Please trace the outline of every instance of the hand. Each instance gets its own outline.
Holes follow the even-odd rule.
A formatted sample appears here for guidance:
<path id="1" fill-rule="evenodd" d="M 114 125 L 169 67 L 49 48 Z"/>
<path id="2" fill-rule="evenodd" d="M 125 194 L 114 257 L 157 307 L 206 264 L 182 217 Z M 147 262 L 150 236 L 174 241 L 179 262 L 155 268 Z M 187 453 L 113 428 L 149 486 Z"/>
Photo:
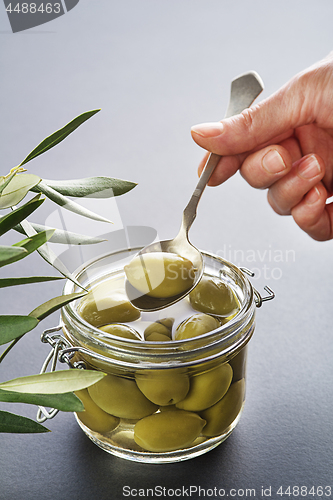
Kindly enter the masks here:
<path id="1" fill-rule="evenodd" d="M 240 114 L 216 123 L 206 123 L 192 127 L 192 136 L 197 144 L 209 151 L 223 156 L 212 175 L 209 184 L 214 186 L 222 183 L 239 170 L 244 179 L 253 187 L 261 189 L 268 188 L 268 200 L 274 211 L 281 215 L 292 215 L 298 226 L 316 240 L 327 240 L 333 238 L 333 203 L 325 203 L 333 193 L 333 54 L 299 74 L 270 97 Z M 200 175 L 208 156 L 208 152 L 198 168 Z"/>

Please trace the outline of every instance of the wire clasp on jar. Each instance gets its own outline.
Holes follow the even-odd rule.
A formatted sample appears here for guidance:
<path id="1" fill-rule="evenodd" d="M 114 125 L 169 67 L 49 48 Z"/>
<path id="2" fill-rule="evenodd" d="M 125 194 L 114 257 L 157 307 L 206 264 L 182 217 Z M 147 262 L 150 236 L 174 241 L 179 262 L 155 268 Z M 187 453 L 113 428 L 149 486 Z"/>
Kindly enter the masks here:
<path id="1" fill-rule="evenodd" d="M 56 370 L 57 362 L 66 363 L 71 368 L 86 368 L 85 363 L 81 361 L 79 361 L 72 363 L 72 359 L 77 349 L 72 347 L 68 342 L 61 334 L 57 333 L 62 330 L 62 326 L 61 325 L 48 329 L 43 332 L 41 336 L 41 341 L 44 343 L 48 343 L 52 348 L 45 360 L 42 366 L 40 373 L 45 373 L 50 365 L 50 373 Z M 60 410 L 53 408 L 49 410 L 42 406 L 39 405 L 36 419 L 38 423 L 42 423 L 49 419 L 52 419 Z"/>
<path id="2" fill-rule="evenodd" d="M 263 297 L 256 288 L 253 287 L 253 284 L 252 287 L 254 292 L 255 298 L 255 303 L 257 308 L 261 307 L 263 302 L 265 302 L 271 300 L 275 298 L 275 294 L 273 290 L 268 286 L 266 285 L 264 288 L 268 295 Z M 254 277 L 255 273 L 248 269 L 244 267 L 239 268 L 243 273 L 249 275 L 247 276 Z"/>

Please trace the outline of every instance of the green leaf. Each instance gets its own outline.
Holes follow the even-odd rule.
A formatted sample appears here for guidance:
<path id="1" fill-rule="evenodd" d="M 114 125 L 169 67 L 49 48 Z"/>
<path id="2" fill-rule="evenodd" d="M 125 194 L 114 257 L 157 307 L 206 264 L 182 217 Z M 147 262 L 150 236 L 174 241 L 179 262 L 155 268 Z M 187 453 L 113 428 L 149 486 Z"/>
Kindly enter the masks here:
<path id="1" fill-rule="evenodd" d="M 35 328 L 39 322 L 37 318 L 29 316 L 17 315 L 0 315 L 0 345 L 3 345 L 21 336 Z"/>
<path id="2" fill-rule="evenodd" d="M 49 430 L 40 424 L 26 417 L 21 416 L 8 412 L 0 411 L 0 432 L 11 433 L 35 433 L 50 432 Z"/>
<path id="3" fill-rule="evenodd" d="M 65 196 L 79 197 L 100 198 L 107 198 L 124 194 L 134 188 L 137 184 L 132 182 L 109 177 L 92 177 L 88 178 L 69 180 L 51 180 L 43 179 L 43 183 L 57 191 L 59 193 Z M 38 191 L 38 187 L 33 189 Z"/>
<path id="4" fill-rule="evenodd" d="M 38 188 L 40 191 L 52 201 L 62 207 L 79 215 L 87 217 L 97 221 L 103 222 L 112 223 L 111 221 L 103 217 L 96 214 L 75 202 L 72 201 L 67 198 L 53 189 L 49 187 L 44 183 L 40 181 Z"/>
<path id="5" fill-rule="evenodd" d="M 97 109 L 83 113 L 74 119 L 62 128 L 52 134 L 46 138 L 20 163 L 20 166 L 27 163 L 29 161 L 47 151 L 58 144 L 62 141 L 71 133 L 83 123 L 95 114 L 101 110 Z"/>
<path id="6" fill-rule="evenodd" d="M 74 278 L 72 276 L 65 266 L 53 251 L 46 245 L 41 246 L 43 247 L 38 248 L 38 252 L 42 257 L 47 262 L 56 269 L 64 276 L 78 286 L 83 289 L 85 288 Z M 27 220 L 22 220 L 21 225 L 24 231 L 28 236 L 32 236 L 37 234 L 35 230 Z"/>
<path id="7" fill-rule="evenodd" d="M 87 292 L 82 292 L 78 293 L 74 293 L 66 295 L 62 295 L 51 299 L 39 306 L 28 315 L 36 318 L 41 321 L 51 314 L 70 302 L 85 295 Z"/>
<path id="8" fill-rule="evenodd" d="M 4 266 L 19 260 L 29 255 L 34 251 L 40 247 L 45 244 L 52 235 L 55 230 L 47 230 L 49 231 L 44 231 L 33 236 L 20 241 L 11 246 L 0 246 L 0 267 Z"/>
<path id="9" fill-rule="evenodd" d="M 41 195 L 38 195 L 22 206 L 16 209 L 4 216 L 0 220 L 0 235 L 4 234 L 18 224 L 27 217 L 33 212 L 43 203 L 44 199 L 39 199 Z"/>
<path id="10" fill-rule="evenodd" d="M 62 411 L 73 412 L 79 412 L 84 410 L 84 406 L 80 399 L 76 395 L 71 392 L 60 394 L 35 394 L 12 392 L 4 390 L 0 390 L 0 401 L 5 402 L 15 402 L 55 408 Z"/>
<path id="11" fill-rule="evenodd" d="M 10 264 L 27 256 L 28 254 L 27 250 L 24 248 L 17 247 L 11 246 L 6 246 L 0 245 L 0 267 Z"/>
<path id="12" fill-rule="evenodd" d="M 33 236 L 29 237 L 14 244 L 13 247 L 18 247 L 23 248 L 27 250 L 28 254 L 30 254 L 48 241 L 52 235 L 54 231 L 53 229 L 51 230 L 44 231 Z"/>
<path id="13" fill-rule="evenodd" d="M 53 234 L 49 241 L 50 243 L 54 243 L 72 245 L 82 245 L 95 244 L 100 243 L 106 241 L 105 239 L 98 238 L 80 234 L 58 229 L 55 229 Z M 43 231 L 47 230 L 51 228 L 40 224 L 30 223 L 32 227 L 37 233 Z M 21 233 L 25 234 L 21 226 L 19 225 L 12 228 Z"/>
<path id="14" fill-rule="evenodd" d="M 67 393 L 73 391 L 77 391 L 90 386 L 102 379 L 106 374 L 102 372 L 95 370 L 70 369 L 50 372 L 13 379 L 0 384 L 0 389 L 15 392 L 31 394 L 56 394 Z"/>
<path id="15" fill-rule="evenodd" d="M 0 176 L 0 195 L 18 172 L 19 171 L 19 167 L 14 167 L 7 176 Z"/>
<path id="16" fill-rule="evenodd" d="M 0 209 L 9 208 L 16 205 L 24 198 L 31 188 L 35 187 L 41 180 L 41 178 L 33 174 L 20 174 L 15 176 L 2 192 L 0 195 Z"/>
<path id="17" fill-rule="evenodd" d="M 13 286 L 23 285 L 37 283 L 46 282 L 65 279 L 64 278 L 63 276 L 34 276 L 30 277 L 25 277 L 5 278 L 1 278 L 0 281 L 0 288 L 3 288 Z"/>

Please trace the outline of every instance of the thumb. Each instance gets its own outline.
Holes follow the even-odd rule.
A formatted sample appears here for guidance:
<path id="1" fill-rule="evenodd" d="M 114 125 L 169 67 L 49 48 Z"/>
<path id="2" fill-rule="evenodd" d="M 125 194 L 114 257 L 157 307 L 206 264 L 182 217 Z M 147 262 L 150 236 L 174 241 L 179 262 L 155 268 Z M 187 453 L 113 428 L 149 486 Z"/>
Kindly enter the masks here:
<path id="1" fill-rule="evenodd" d="M 300 114 L 301 105 L 298 91 L 296 91 L 296 85 L 288 84 L 270 97 L 264 100 L 260 103 L 243 111 L 242 113 L 218 122 L 205 123 L 192 127 L 191 131 L 192 137 L 198 145 L 211 152 L 221 155 L 234 155 L 251 151 L 259 147 L 289 136 L 294 128 L 301 125 L 298 118 Z"/>

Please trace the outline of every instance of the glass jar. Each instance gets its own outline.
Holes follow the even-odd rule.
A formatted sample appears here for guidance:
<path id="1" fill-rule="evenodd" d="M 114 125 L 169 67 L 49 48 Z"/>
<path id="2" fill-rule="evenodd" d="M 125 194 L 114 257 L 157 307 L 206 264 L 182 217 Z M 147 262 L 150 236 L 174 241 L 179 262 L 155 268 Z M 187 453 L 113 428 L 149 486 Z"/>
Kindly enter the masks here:
<path id="1" fill-rule="evenodd" d="M 72 355 L 71 366 L 81 366 L 102 371 L 108 375 L 96 384 L 92 392 L 90 388 L 80 395 L 87 411 L 76 415 L 77 422 L 90 439 L 105 451 L 129 460 L 154 463 L 176 462 L 203 454 L 223 442 L 232 432 L 239 421 L 245 400 L 245 388 L 247 345 L 255 328 L 255 308 L 264 300 L 252 286 L 242 270 L 221 258 L 202 251 L 205 267 L 204 276 L 219 277 L 231 287 L 239 303 L 239 309 L 236 315 L 214 330 L 200 336 L 182 340 L 165 342 L 134 340 L 107 334 L 85 321 L 78 313 L 80 299 L 63 307 L 61 315 L 61 326 L 68 346 L 63 353 Z M 84 287 L 88 289 L 107 280 L 124 276 L 124 267 L 141 248 L 134 248 L 114 252 L 90 261 L 76 272 L 75 279 Z M 158 312 L 142 313 L 140 318 L 129 324 L 138 331 L 150 322 L 169 317 L 175 320 L 174 327 L 195 312 L 191 308 L 187 298 Z M 64 287 L 64 295 L 81 290 L 69 280 Z"/>

